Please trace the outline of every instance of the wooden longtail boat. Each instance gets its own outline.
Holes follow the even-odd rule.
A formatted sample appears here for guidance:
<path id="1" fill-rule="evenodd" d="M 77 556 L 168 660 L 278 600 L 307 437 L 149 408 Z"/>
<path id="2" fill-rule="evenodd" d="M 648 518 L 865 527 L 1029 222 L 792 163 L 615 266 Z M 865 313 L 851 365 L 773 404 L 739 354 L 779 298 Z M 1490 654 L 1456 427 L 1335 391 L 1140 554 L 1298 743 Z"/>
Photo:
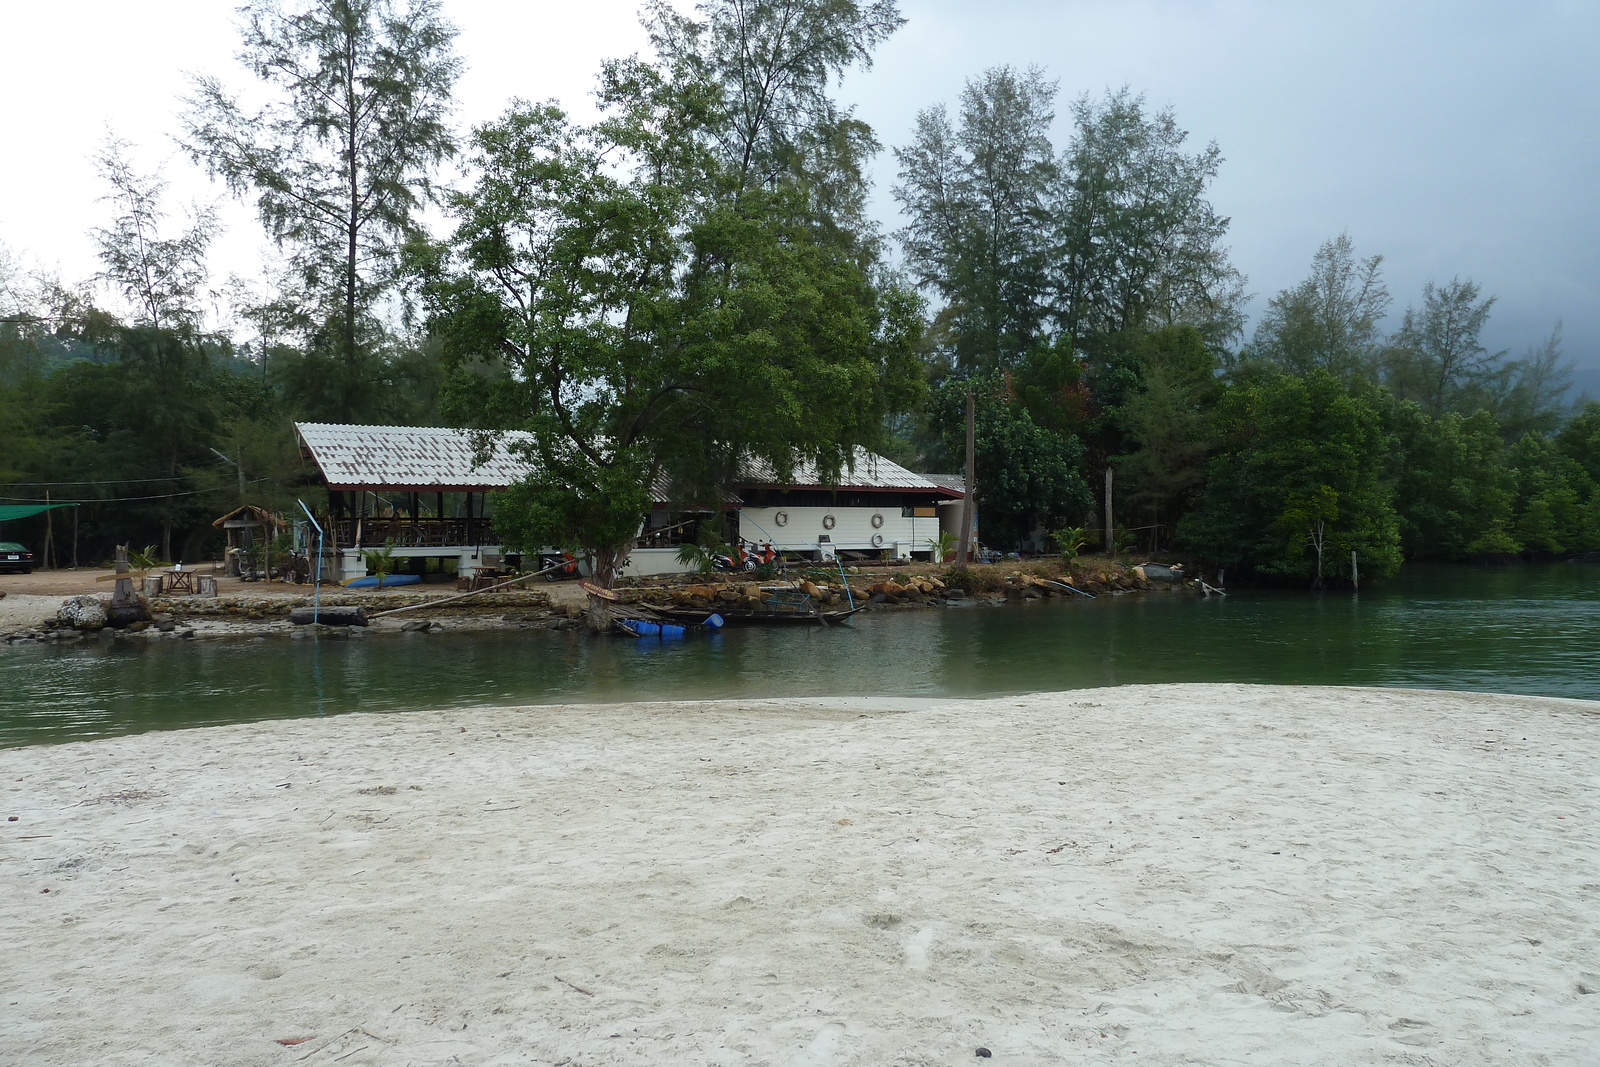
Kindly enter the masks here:
<path id="1" fill-rule="evenodd" d="M 791 611 L 746 610 L 723 608 L 717 610 L 657 607 L 652 610 L 662 619 L 681 624 L 697 625 L 703 622 L 708 615 L 718 614 L 728 626 L 760 625 L 834 625 L 844 622 L 861 609 L 860 607 L 844 609 L 799 612 Z"/>

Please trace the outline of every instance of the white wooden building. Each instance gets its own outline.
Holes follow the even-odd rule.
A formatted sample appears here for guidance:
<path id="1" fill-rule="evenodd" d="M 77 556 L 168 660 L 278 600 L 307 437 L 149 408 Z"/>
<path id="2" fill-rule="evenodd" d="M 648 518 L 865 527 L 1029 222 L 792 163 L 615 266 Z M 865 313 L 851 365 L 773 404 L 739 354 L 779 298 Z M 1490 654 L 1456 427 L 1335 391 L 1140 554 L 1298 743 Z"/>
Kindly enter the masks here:
<path id="1" fill-rule="evenodd" d="M 506 434 L 480 464 L 468 432 L 450 428 L 296 423 L 305 457 L 316 465 L 329 493 L 325 569 L 340 581 L 367 573 L 362 551 L 385 547 L 401 564 L 401 571 L 436 580 L 520 561 L 508 560 L 493 529 L 492 494 L 523 476 L 527 466 L 505 447 L 517 434 Z M 816 469 L 803 463 L 783 485 L 771 469 L 755 463 L 716 505 L 698 507 L 674 501 L 666 484 L 656 485 L 651 513 L 641 517 L 641 537 L 624 572 L 633 576 L 683 571 L 676 558 L 680 540 L 693 536 L 695 520 L 712 523 L 723 536 L 813 559 L 927 557 L 940 530 L 957 531 L 962 493 L 959 481 L 916 474 L 861 448 L 849 469 L 841 472 L 837 486 L 824 486 Z"/>

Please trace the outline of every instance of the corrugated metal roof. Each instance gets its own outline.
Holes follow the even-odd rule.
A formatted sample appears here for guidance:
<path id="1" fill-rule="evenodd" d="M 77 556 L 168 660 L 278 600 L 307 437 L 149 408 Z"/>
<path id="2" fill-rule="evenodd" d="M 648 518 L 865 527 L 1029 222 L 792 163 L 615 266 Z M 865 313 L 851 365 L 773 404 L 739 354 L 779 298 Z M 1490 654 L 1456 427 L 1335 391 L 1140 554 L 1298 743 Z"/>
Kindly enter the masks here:
<path id="1" fill-rule="evenodd" d="M 965 496 L 965 476 L 960 474 L 951 474 L 929 473 L 924 476 L 940 487 L 961 496 Z"/>
<path id="2" fill-rule="evenodd" d="M 797 464 L 789 481 L 781 484 L 786 488 L 820 488 L 915 490 L 950 492 L 950 487 L 944 486 L 923 475 L 912 472 L 888 459 L 859 447 L 854 452 L 853 468 L 842 469 L 835 484 L 826 486 L 816 465 L 809 461 Z M 752 459 L 747 465 L 741 484 L 758 485 L 780 485 L 776 470 L 763 460 Z"/>
<path id="3" fill-rule="evenodd" d="M 333 489 L 384 488 L 411 491 L 470 491 L 507 487 L 523 475 L 528 465 L 508 454 L 507 443 L 522 434 L 505 433 L 482 465 L 475 463 L 473 445 L 469 432 L 452 428 L 296 423 L 296 428 L 329 485 Z"/>
<path id="4" fill-rule="evenodd" d="M 503 432 L 482 465 L 476 463 L 471 433 L 455 428 L 296 423 L 296 428 L 331 489 L 389 489 L 405 491 L 480 491 L 507 487 L 527 472 L 527 462 L 510 454 L 507 445 L 528 436 L 520 431 Z M 952 491 L 927 478 L 862 448 L 855 450 L 854 468 L 841 471 L 838 486 L 824 486 L 816 466 L 809 462 L 798 464 L 786 488 L 835 488 Z M 755 459 L 748 464 L 742 485 L 776 485 L 778 479 L 770 464 Z M 673 500 L 669 482 L 661 476 L 651 488 L 658 503 Z M 738 505 L 738 497 L 730 493 L 723 496 L 724 503 Z"/>

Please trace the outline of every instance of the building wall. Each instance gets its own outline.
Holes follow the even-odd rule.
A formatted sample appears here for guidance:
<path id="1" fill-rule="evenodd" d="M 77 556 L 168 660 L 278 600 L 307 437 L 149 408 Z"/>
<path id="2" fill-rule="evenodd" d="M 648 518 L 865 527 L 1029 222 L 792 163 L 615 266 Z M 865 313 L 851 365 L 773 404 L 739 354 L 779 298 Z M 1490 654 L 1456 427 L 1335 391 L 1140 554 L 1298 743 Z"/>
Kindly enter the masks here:
<path id="1" fill-rule="evenodd" d="M 739 514 L 740 538 L 759 544 L 770 541 L 776 549 L 786 551 L 822 551 L 825 555 L 835 549 L 866 551 L 883 548 L 896 557 L 929 552 L 928 540 L 937 536 L 940 524 L 939 517 L 903 517 L 900 507 L 744 507 Z M 835 518 L 835 526 L 831 529 L 824 528 L 823 519 L 829 514 Z M 786 513 L 787 522 L 780 526 L 776 515 Z M 873 526 L 874 515 L 882 517 L 881 525 Z M 827 543 L 819 539 L 825 534 L 831 538 Z"/>

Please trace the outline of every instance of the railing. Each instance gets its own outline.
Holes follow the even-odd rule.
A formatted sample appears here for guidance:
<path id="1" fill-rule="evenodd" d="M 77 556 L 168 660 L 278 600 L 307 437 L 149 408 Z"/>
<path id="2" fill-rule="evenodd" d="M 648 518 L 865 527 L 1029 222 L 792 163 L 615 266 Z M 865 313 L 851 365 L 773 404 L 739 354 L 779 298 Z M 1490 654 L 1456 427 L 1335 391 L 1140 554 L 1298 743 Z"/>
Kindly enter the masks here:
<path id="1" fill-rule="evenodd" d="M 493 537 L 489 523 L 481 519 L 470 523 L 464 519 L 398 519 L 363 517 L 332 522 L 332 531 L 341 547 L 350 547 L 358 544 L 365 548 L 375 548 L 390 545 L 397 548 L 451 546 L 479 543 L 486 536 Z M 477 540 L 473 540 L 473 530 L 477 530 Z"/>

